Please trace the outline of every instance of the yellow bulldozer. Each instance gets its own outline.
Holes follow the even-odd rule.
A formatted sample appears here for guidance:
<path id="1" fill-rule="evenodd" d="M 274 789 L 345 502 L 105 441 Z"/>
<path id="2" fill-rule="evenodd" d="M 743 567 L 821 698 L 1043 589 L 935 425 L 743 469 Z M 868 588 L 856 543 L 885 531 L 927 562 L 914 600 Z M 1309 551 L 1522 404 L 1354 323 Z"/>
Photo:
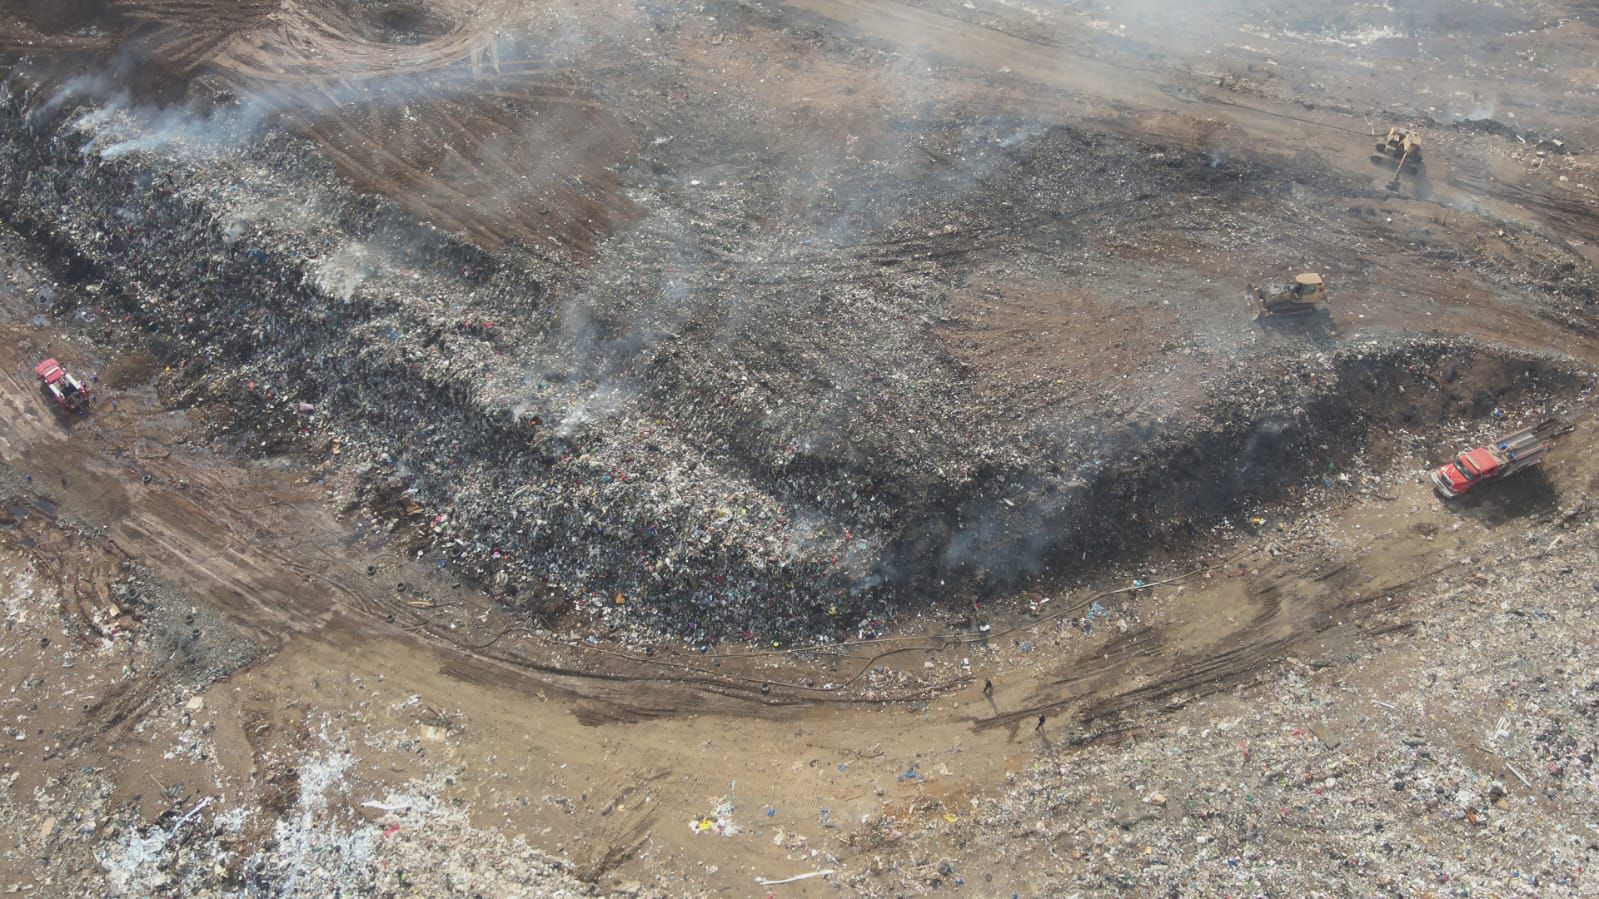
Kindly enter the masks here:
<path id="1" fill-rule="evenodd" d="M 1380 165 L 1395 165 L 1394 176 L 1387 186 L 1389 190 L 1395 190 L 1399 188 L 1401 174 L 1417 174 L 1422 166 L 1421 142 L 1415 134 L 1391 126 L 1386 136 L 1375 144 L 1376 153 L 1371 156 L 1372 163 Z"/>
<path id="2" fill-rule="evenodd" d="M 1321 274 L 1308 272 L 1296 275 L 1291 284 L 1284 287 L 1249 287 L 1250 292 L 1260 308 L 1256 318 L 1309 315 L 1326 309 L 1328 291 Z"/>

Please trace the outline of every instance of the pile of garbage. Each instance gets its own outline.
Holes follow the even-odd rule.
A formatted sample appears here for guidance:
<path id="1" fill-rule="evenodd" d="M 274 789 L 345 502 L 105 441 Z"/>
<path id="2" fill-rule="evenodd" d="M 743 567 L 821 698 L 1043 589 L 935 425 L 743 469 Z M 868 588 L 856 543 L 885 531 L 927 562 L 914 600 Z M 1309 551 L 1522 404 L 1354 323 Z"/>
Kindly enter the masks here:
<path id="1" fill-rule="evenodd" d="M 1129 398 L 1112 391 L 1079 405 L 1062 400 L 1020 420 L 932 342 L 942 230 L 899 247 L 857 246 L 895 274 L 857 279 L 837 267 L 852 256 L 836 244 L 743 268 L 677 259 L 687 202 L 659 185 L 651 224 L 610 242 L 590 264 L 508 248 L 492 255 L 348 188 L 309 147 L 278 133 L 225 152 L 180 137 L 152 141 L 150 123 L 128 108 L 48 100 L 17 88 L 0 103 L 0 182 L 9 197 L 4 215 L 94 290 L 103 319 L 139 327 L 169 369 L 162 386 L 173 401 L 232 410 L 217 435 L 253 452 L 292 448 L 320 456 L 346 504 L 375 510 L 388 527 L 419 537 L 414 550 L 535 614 L 569 610 L 612 627 L 644 626 L 706 648 L 721 641 L 868 636 L 909 597 L 1001 590 L 1064 565 L 1121 556 L 1305 478 L 1294 463 L 1335 435 L 1346 441 L 1387 420 L 1394 382 L 1443 397 L 1426 415 L 1459 414 L 1440 372 L 1479 365 L 1506 371 L 1505 391 L 1554 390 L 1574 377 L 1558 358 L 1480 353 L 1457 340 L 1373 339 L 1331 353 L 1265 347 L 1247 364 L 1228 362 L 1192 397 L 1141 400 L 1135 415 L 1109 411 Z M 1149 189 L 1121 176 L 1094 188 L 1083 154 L 1123 152 L 1062 130 L 1015 136 L 1030 148 L 1019 162 L 979 139 L 978 148 L 1051 190 L 1102 191 L 1112 201 L 1137 202 Z M 973 207 L 930 202 L 897 215 L 953 218 L 979 234 L 997 226 Z M 1152 178 L 1234 178 L 1202 159 L 1150 162 Z M 759 274 L 775 264 L 810 266 L 806 278 L 762 288 Z M 722 187 L 728 216 L 747 216 L 763 194 Z M 801 289 L 838 278 L 834 288 L 807 295 Z"/>

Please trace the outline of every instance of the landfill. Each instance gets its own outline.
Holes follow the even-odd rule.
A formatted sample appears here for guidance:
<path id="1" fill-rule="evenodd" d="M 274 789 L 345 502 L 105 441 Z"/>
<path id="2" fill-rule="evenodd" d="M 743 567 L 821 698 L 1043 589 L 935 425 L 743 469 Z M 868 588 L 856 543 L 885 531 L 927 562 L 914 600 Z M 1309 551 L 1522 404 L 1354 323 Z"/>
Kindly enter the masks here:
<path id="1" fill-rule="evenodd" d="M 372 507 L 430 556 L 534 614 L 574 609 L 587 618 L 619 619 L 706 645 L 737 639 L 828 640 L 863 631 L 931 586 L 993 592 L 1074 561 L 1113 558 L 1121 549 L 1236 510 L 1294 475 L 1277 467 L 1362 421 L 1350 396 L 1383 381 L 1382 371 L 1431 365 L 1431 379 L 1484 351 L 1464 341 L 1377 337 L 1325 353 L 1265 347 L 1247 364 L 1203 351 L 1188 366 L 1221 361 L 1213 383 L 1174 410 L 1157 397 L 1128 417 L 1089 402 L 1013 419 L 991 394 L 971 392 L 959 367 L 924 345 L 888 356 L 862 346 L 856 357 L 886 370 L 854 376 L 883 386 L 803 385 L 809 365 L 783 373 L 760 338 L 711 333 L 708 345 L 680 337 L 619 357 L 620 372 L 584 355 L 595 341 L 635 339 L 597 328 L 577 343 L 528 260 L 494 259 L 429 227 L 389 224 L 367 240 L 353 215 L 370 207 L 299 146 L 271 140 L 246 162 L 187 158 L 170 147 L 148 168 L 137 150 L 105 159 L 102 146 L 138 141 L 138 121 L 63 105 L 42 120 L 25 92 L 4 106 L 16 215 L 103 286 L 90 313 L 143 327 L 168 361 L 160 383 L 176 403 L 229 407 L 216 435 L 249 453 L 300 451 L 325 460 L 346 504 Z M 867 333 L 836 321 L 861 312 L 847 289 L 818 309 L 793 308 L 787 283 L 761 302 L 775 317 L 739 326 L 809 342 L 801 320 Z M 603 300 L 650 294 L 641 283 L 583 289 L 583 316 L 647 321 L 662 310 L 610 309 Z M 890 330 L 873 338 L 925 342 L 930 311 L 907 305 L 874 313 Z M 1499 364 L 1551 384 L 1579 376 L 1557 357 L 1509 356 Z M 931 298 L 933 285 L 889 291 L 905 305 Z M 292 231 L 260 210 L 293 207 Z M 865 410 L 846 419 L 828 411 L 865 401 Z M 839 434 L 799 433 L 836 419 Z M 1236 478 L 1259 457 L 1272 467 Z M 706 304 L 720 291 L 695 287 Z"/>
<path id="2" fill-rule="evenodd" d="M 1374 4 L 819 0 L 525 4 L 502 0 L 15 0 L 0 4 L 0 815 L 0 884 L 26 895 L 892 896 L 1303 895 L 1589 895 L 1599 851 L 1593 623 L 1599 303 L 1598 16 L 1575 0 Z M 1434 490 L 1435 475 L 1476 446 L 1505 464 L 1499 476 Z"/>

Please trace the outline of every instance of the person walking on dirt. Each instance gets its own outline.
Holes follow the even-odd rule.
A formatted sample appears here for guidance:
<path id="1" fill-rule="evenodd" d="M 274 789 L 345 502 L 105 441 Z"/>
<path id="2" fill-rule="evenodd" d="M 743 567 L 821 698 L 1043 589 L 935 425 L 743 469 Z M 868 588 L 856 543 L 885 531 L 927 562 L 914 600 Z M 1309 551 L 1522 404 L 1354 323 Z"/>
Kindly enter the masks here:
<path id="1" fill-rule="evenodd" d="M 1035 732 L 1042 732 L 1046 722 L 1046 714 L 1043 713 L 1039 714 L 1035 728 Z"/>
<path id="2" fill-rule="evenodd" d="M 994 688 L 991 679 L 985 679 L 985 680 L 982 690 L 984 696 L 991 699 L 993 694 Z"/>

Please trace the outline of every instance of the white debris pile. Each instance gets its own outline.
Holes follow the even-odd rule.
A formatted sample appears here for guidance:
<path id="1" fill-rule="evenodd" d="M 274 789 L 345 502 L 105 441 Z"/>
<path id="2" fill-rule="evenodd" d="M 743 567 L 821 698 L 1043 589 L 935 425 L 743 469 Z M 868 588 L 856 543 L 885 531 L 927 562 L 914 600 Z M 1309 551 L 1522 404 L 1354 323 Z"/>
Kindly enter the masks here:
<path id="1" fill-rule="evenodd" d="M 523 841 L 473 827 L 464 808 L 436 800 L 443 784 L 417 782 L 400 791 L 360 802 L 360 788 L 346 782 L 352 758 L 340 748 L 325 748 L 298 764 L 300 786 L 295 802 L 275 819 L 272 836 L 242 858 L 236 853 L 248 824 L 266 810 L 236 806 L 221 812 L 204 799 L 187 813 L 145 828 L 130 827 L 97 851 L 106 890 L 115 895 L 175 895 L 238 894 L 255 896 L 408 894 L 434 896 L 529 895 L 571 897 L 595 895 L 593 888 L 575 879 L 564 864 L 535 851 Z"/>

